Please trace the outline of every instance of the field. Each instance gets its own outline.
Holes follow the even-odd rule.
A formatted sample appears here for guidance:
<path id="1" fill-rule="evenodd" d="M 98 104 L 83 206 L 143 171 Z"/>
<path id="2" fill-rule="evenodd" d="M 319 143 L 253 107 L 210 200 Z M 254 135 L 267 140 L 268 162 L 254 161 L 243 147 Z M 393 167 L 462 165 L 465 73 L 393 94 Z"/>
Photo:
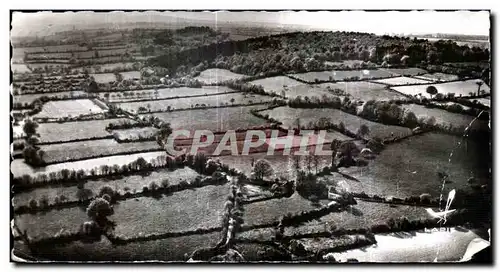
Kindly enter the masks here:
<path id="1" fill-rule="evenodd" d="M 13 95 L 13 99 L 14 103 L 20 103 L 24 104 L 26 103 L 30 104 L 35 100 L 42 97 L 46 96 L 47 97 L 56 97 L 60 98 L 71 97 L 77 97 L 82 95 L 86 95 L 86 93 L 82 91 L 67 91 L 63 92 L 48 93 L 38 94 L 31 94 L 17 95 Z"/>
<path id="2" fill-rule="evenodd" d="M 420 68 L 386 68 L 382 70 L 390 73 L 394 76 L 415 76 L 427 73 L 428 72 Z"/>
<path id="3" fill-rule="evenodd" d="M 317 81 L 341 81 L 349 79 L 356 77 L 359 79 L 369 79 L 390 77 L 391 75 L 390 73 L 383 70 L 336 70 L 332 71 L 311 72 L 299 74 L 290 74 L 289 77 L 297 79 L 310 83 L 314 83 Z"/>
<path id="4" fill-rule="evenodd" d="M 69 231 L 73 232 L 78 230 L 82 223 L 87 220 L 87 216 L 84 210 L 78 207 L 59 210 L 53 210 L 45 213 L 31 214 L 24 214 L 16 216 L 14 219 L 22 231 L 26 230 L 29 235 L 34 238 L 46 238 L 51 237 L 61 231 Z"/>
<path id="5" fill-rule="evenodd" d="M 100 73 L 98 74 L 89 74 L 89 76 L 93 77 L 96 83 L 108 83 L 116 81 L 116 76 L 112 73 Z"/>
<path id="6" fill-rule="evenodd" d="M 108 124 L 128 120 L 129 122 L 133 122 L 132 120 L 123 118 L 113 119 L 95 120 L 75 122 L 55 123 L 40 123 L 37 131 L 40 135 L 39 139 L 41 143 L 52 142 L 70 141 L 84 139 L 109 136 L 110 135 L 105 129 Z"/>
<path id="7" fill-rule="evenodd" d="M 234 104 L 238 105 L 242 105 L 256 103 L 263 103 L 270 102 L 272 97 L 253 94 L 231 93 L 233 94 L 225 94 L 197 97 L 191 97 L 175 99 L 164 100 L 121 103 L 117 104 L 118 107 L 130 112 L 137 113 L 151 111 L 153 112 L 158 111 L 162 111 L 178 109 L 188 109 L 202 107 L 218 107 L 229 106 Z M 144 108 L 141 112 L 140 108 Z"/>
<path id="8" fill-rule="evenodd" d="M 475 83 L 482 80 L 468 80 L 464 81 L 458 81 L 445 83 L 433 84 L 429 84 L 409 86 L 403 86 L 393 87 L 393 89 L 399 92 L 412 96 L 420 94 L 430 99 L 430 95 L 426 91 L 427 87 L 431 86 L 435 86 L 439 93 L 446 95 L 449 93 L 453 93 L 457 96 L 470 96 L 472 92 L 477 95 L 478 89 L 478 85 Z M 485 84 L 483 84 L 480 89 L 481 91 L 485 91 L 485 93 L 490 93 L 490 88 Z"/>
<path id="9" fill-rule="evenodd" d="M 296 227 L 286 227 L 283 235 L 288 236 L 311 233 L 325 231 L 329 231 L 332 227 L 348 229 L 352 229 L 359 228 L 359 226 L 370 226 L 387 223 L 388 220 L 392 218 L 396 219 L 405 216 L 410 220 L 425 219 L 430 218 L 430 217 L 424 207 L 420 207 L 405 205 L 399 205 L 392 207 L 388 204 L 381 203 L 367 202 L 361 200 L 357 200 L 357 204 L 348 207 L 346 211 L 340 212 L 333 212 L 314 220 L 307 222 Z"/>
<path id="10" fill-rule="evenodd" d="M 403 197 L 428 193 L 435 198 L 440 196 L 443 181 L 437 173 L 446 173 L 449 177 L 443 192 L 447 194 L 451 189 L 465 189 L 469 187 L 467 181 L 472 175 L 478 178 L 486 178 L 488 171 L 487 163 L 482 163 L 481 158 L 488 148 L 472 141 L 459 137 L 432 133 L 412 137 L 406 140 L 390 145 L 379 155 L 365 167 L 353 167 L 341 169 L 340 172 L 354 178 L 350 179 L 332 175 L 331 178 L 324 178 L 332 185 L 336 184 L 350 191 L 359 192 L 363 191 L 371 195 Z"/>
<path id="11" fill-rule="evenodd" d="M 301 84 L 302 85 L 297 85 L 290 87 L 288 87 L 281 92 L 278 94 L 282 95 L 284 94 L 286 98 L 291 99 L 301 96 L 303 98 L 307 96 L 308 97 L 315 97 L 313 96 L 320 98 L 324 96 L 324 95 L 328 96 L 332 96 L 332 94 L 331 93 L 327 91 L 322 89 L 317 85 Z"/>
<path id="12" fill-rule="evenodd" d="M 472 239 L 485 236 L 491 225 L 492 154 L 487 116 L 491 105 L 491 87 L 485 83 L 495 81 L 483 69 L 490 68 L 491 51 L 459 45 L 477 43 L 481 37 L 438 43 L 406 37 L 349 31 L 323 31 L 292 26 L 268 25 L 257 16 L 243 25 L 221 17 L 213 22 L 195 15 L 156 23 L 161 16 L 152 14 L 127 19 L 119 14 L 96 14 L 95 27 L 70 28 L 62 21 L 16 13 L 11 27 L 12 69 L 11 99 L 10 198 L 14 254 L 21 259 L 47 261 L 123 261 L 190 262 L 241 259 L 258 262 L 273 260 L 316 263 L 334 256 L 337 260 L 430 262 L 459 260 Z M 427 207 L 437 211 L 434 199 L 442 197 L 456 189 L 453 209 L 459 210 L 446 221 L 460 227 L 450 232 L 425 233 L 435 226 Z M 433 85 L 444 96 L 454 94 L 457 100 L 426 92 Z M 249 148 L 250 154 L 243 156 L 243 149 L 258 139 L 259 146 Z M 170 148 L 172 138 L 175 151 L 188 151 L 189 156 L 175 154 Z M 464 229 L 469 226 L 481 226 L 476 235 Z M 422 200 L 412 204 L 397 201 L 406 198 Z M 470 114 L 485 109 L 480 119 Z M 252 129 L 263 133 L 250 138 Z M 326 193 L 340 193 L 343 200 Z M 420 223 L 398 221 L 403 217 Z M 425 206 L 427 193 L 433 201 Z M 99 84 L 96 91 L 90 77 Z M 29 119 L 37 123 L 30 130 Z"/>
<path id="13" fill-rule="evenodd" d="M 81 115 L 98 114 L 106 112 L 102 108 L 96 105 L 95 103 L 88 99 L 81 99 L 77 100 L 57 101 L 50 101 L 43 105 L 42 111 L 34 116 L 36 118 L 55 118 L 72 117 Z"/>
<path id="14" fill-rule="evenodd" d="M 277 222 L 280 218 L 288 213 L 296 214 L 302 211 L 306 211 L 315 209 L 318 207 L 313 205 L 309 200 L 305 199 L 296 193 L 294 193 L 290 198 L 286 198 L 273 199 L 251 203 L 244 206 L 245 211 L 243 218 L 245 226 L 252 226 Z"/>
<path id="15" fill-rule="evenodd" d="M 170 186 L 178 184 L 183 181 L 190 182 L 194 180 L 200 174 L 189 168 L 185 167 L 172 171 L 164 169 L 141 175 L 132 175 L 121 178 L 103 178 L 96 180 L 88 181 L 83 190 L 78 189 L 76 185 L 70 186 L 63 186 L 59 185 L 55 186 L 38 188 L 32 191 L 23 192 L 15 195 L 13 198 L 13 204 L 15 208 L 21 205 L 28 205 L 29 199 L 38 199 L 46 195 L 52 205 L 55 197 L 64 195 L 67 199 L 67 201 L 75 201 L 82 198 L 93 197 L 97 195 L 102 187 L 107 185 L 120 192 L 130 191 L 132 193 L 138 191 L 142 191 L 143 186 L 148 186 L 151 182 L 155 182 L 159 187 L 164 179 L 168 180 Z"/>
<path id="16" fill-rule="evenodd" d="M 434 232 L 424 232 L 420 231 L 407 233 L 406 235 L 399 233 L 394 233 L 379 235 L 375 235 L 378 244 L 358 249 L 351 250 L 344 252 L 334 253 L 333 256 L 336 260 L 345 261 L 350 258 L 354 258 L 361 262 L 424 262 L 428 263 L 435 262 L 454 262 L 461 261 L 462 258 L 469 249 L 471 244 L 479 245 L 482 240 L 474 231 L 465 231 L 461 228 L 455 228 L 450 232 L 446 231 Z"/>
<path id="17" fill-rule="evenodd" d="M 171 99 L 169 98 L 196 96 L 207 95 L 220 94 L 230 92 L 235 92 L 235 90 L 222 86 L 204 86 L 201 88 L 192 88 L 188 87 L 172 88 L 164 88 L 156 90 L 143 90 L 123 92 L 111 92 L 99 93 L 100 96 L 107 99 L 111 102 L 129 102 L 137 100 Z"/>
<path id="18" fill-rule="evenodd" d="M 424 118 L 426 119 L 432 116 L 436 119 L 436 124 L 447 126 L 451 125 L 454 127 L 467 127 L 474 120 L 474 116 L 465 115 L 454 113 L 439 109 L 433 108 L 427 108 L 423 106 L 414 104 L 403 104 L 402 107 L 404 110 L 412 112 L 419 118 Z M 481 120 L 477 120 L 472 123 L 470 130 L 487 130 L 487 122 Z"/>
<path id="19" fill-rule="evenodd" d="M 488 107 L 491 107 L 491 101 L 490 97 L 486 98 L 482 98 L 470 99 L 472 101 L 477 100 L 478 102 L 479 103 Z"/>
<path id="20" fill-rule="evenodd" d="M 83 160 L 71 162 L 52 164 L 45 167 L 40 167 L 38 168 L 32 167 L 26 164 L 23 159 L 16 159 L 11 162 L 11 171 L 15 178 L 24 175 L 28 175 L 35 176 L 41 174 L 48 174 L 52 172 L 58 172 L 64 169 L 77 170 L 82 169 L 88 173 L 91 169 L 105 165 L 111 166 L 114 165 L 124 165 L 134 161 L 141 157 L 149 162 L 161 156 L 166 156 L 166 151 L 157 151 L 153 152 L 148 152 L 125 155 L 109 156 L 100 158 Z"/>
<path id="21" fill-rule="evenodd" d="M 173 129 L 185 129 L 192 131 L 199 129 L 206 129 L 214 132 L 231 130 L 235 130 L 241 128 L 247 128 L 257 126 L 266 126 L 270 124 L 268 122 L 251 114 L 250 109 L 262 109 L 262 106 L 244 106 L 240 107 L 231 107 L 208 109 L 200 109 L 185 111 L 179 111 L 150 114 L 170 123 Z"/>
<path id="22" fill-rule="evenodd" d="M 444 81 L 452 81 L 457 80 L 460 78 L 458 76 L 453 74 L 437 73 L 434 73 L 430 74 L 423 74 L 419 76 L 416 76 L 416 78 L 433 81 L 439 82 Z"/>
<path id="23" fill-rule="evenodd" d="M 132 69 L 134 64 L 133 62 L 116 62 L 114 63 L 107 63 L 99 64 L 100 70 L 100 71 L 107 72 L 107 70 L 122 69 Z M 87 69 L 91 71 L 91 73 L 97 73 L 95 66 L 85 66 L 83 67 L 73 68 L 73 70 L 83 72 L 84 69 Z"/>
<path id="24" fill-rule="evenodd" d="M 406 85 L 413 84 L 423 84 L 430 83 L 428 82 L 430 81 L 421 79 L 403 76 L 399 77 L 389 78 L 384 79 L 374 80 L 374 82 L 385 84 L 392 86 Z"/>
<path id="25" fill-rule="evenodd" d="M 191 231 L 200 228 L 212 228 L 220 226 L 224 204 L 229 193 L 229 185 L 214 186 L 210 185 L 192 190 L 184 190 L 158 199 L 147 197 L 136 199 L 132 199 L 123 201 L 114 206 L 114 214 L 109 218 L 117 223 L 114 233 L 128 237 L 142 234 L 153 233 L 161 233 Z M 150 218 L 155 218 L 155 220 L 147 220 Z"/>
<path id="26" fill-rule="evenodd" d="M 115 130 L 111 132 L 115 139 L 122 141 L 126 141 L 126 140 L 130 141 L 137 140 L 154 137 L 158 131 L 158 129 L 151 127 L 144 127 L 146 128 L 141 128 L 123 129 Z"/>
<path id="27" fill-rule="evenodd" d="M 53 163 L 62 162 L 70 160 L 79 160 L 97 156 L 110 156 L 114 154 L 125 153 L 131 153 L 153 151 L 159 151 L 161 148 L 156 141 L 141 142 L 121 143 L 116 142 L 114 139 L 104 139 L 102 140 L 94 140 L 70 143 L 66 143 L 49 145 L 43 145 L 42 150 L 46 152 L 42 159 L 47 163 Z"/>
<path id="28" fill-rule="evenodd" d="M 389 126 L 378 123 L 372 122 L 336 109 L 305 109 L 285 107 L 279 107 L 272 110 L 267 110 L 260 113 L 267 114 L 271 117 L 282 122 L 284 126 L 290 128 L 295 127 L 296 119 L 299 119 L 302 125 L 306 125 L 311 121 L 316 121 L 321 117 L 329 118 L 333 123 L 338 124 L 342 121 L 347 129 L 355 133 L 358 131 L 359 127 L 363 124 L 367 125 L 370 131 L 369 134 L 370 137 L 376 137 L 385 138 L 395 136 L 399 137 L 407 135 L 411 133 L 410 129 L 397 126 Z"/>
<path id="29" fill-rule="evenodd" d="M 183 236 L 144 242 L 139 242 L 123 245 L 115 245 L 110 243 L 104 236 L 100 242 L 93 243 L 77 242 L 61 245 L 54 245 L 44 250 L 41 256 L 46 258 L 64 261 L 86 261 L 90 259 L 97 261 L 128 261 L 132 260 L 141 261 L 148 261 L 152 260 L 165 261 L 187 261 L 186 254 L 189 255 L 193 252 L 198 249 L 214 246 L 219 241 L 221 234 L 218 232 L 213 232 L 208 234 Z"/>
<path id="30" fill-rule="evenodd" d="M 267 78 L 250 81 L 249 84 L 262 86 L 267 93 L 274 92 L 278 94 L 280 94 L 282 90 L 286 89 L 287 88 L 293 88 L 297 86 L 307 86 L 307 84 L 305 84 L 285 76 L 277 76 L 275 77 L 269 77 Z"/>
<path id="31" fill-rule="evenodd" d="M 120 73 L 122 76 L 124 80 L 140 80 L 141 78 L 140 72 L 138 71 L 130 71 L 128 72 L 122 72 Z"/>
<path id="32" fill-rule="evenodd" d="M 87 50 L 87 47 L 83 47 L 76 44 L 67 44 L 65 45 L 52 45 L 46 46 L 40 47 L 42 46 L 30 47 L 15 47 L 14 46 L 13 51 L 17 51 L 23 54 L 26 53 L 42 53 L 59 52 L 64 51 L 62 52 L 82 51 Z"/>
<path id="33" fill-rule="evenodd" d="M 332 89 L 340 89 L 344 91 L 352 97 L 352 99 L 366 101 L 364 102 L 371 100 L 384 101 L 396 99 L 402 99 L 405 97 L 400 94 L 386 89 L 384 85 L 365 81 L 360 81 L 358 82 L 347 82 L 327 83 L 323 83 L 315 86 L 319 87 L 317 88 L 326 89 L 328 86 Z"/>
<path id="34" fill-rule="evenodd" d="M 13 73 L 30 73 L 31 71 L 26 64 L 22 64 L 14 63 L 15 64 L 11 64 L 11 69 Z"/>
<path id="35" fill-rule="evenodd" d="M 295 179 L 296 173 L 294 166 L 294 160 L 293 156 L 284 156 L 279 152 L 275 152 L 278 154 L 268 155 L 265 153 L 256 153 L 245 156 L 221 156 L 217 158 L 220 162 L 238 170 L 249 176 L 251 175 L 253 170 L 252 163 L 256 162 L 260 159 L 264 159 L 269 162 L 273 171 L 273 175 L 270 177 L 271 179 L 283 177 L 289 180 Z M 331 166 L 331 154 L 326 156 L 320 156 L 318 164 L 318 172 L 325 166 Z M 299 164 L 302 169 L 306 169 L 307 163 L 303 157 L 299 157 Z M 323 147 L 323 150 L 328 150 L 328 147 Z M 312 169 L 314 170 L 316 166 L 311 165 Z"/>
<path id="36" fill-rule="evenodd" d="M 195 77 L 195 79 L 200 81 L 205 84 L 212 84 L 230 80 L 236 80 L 241 79 L 245 77 L 245 75 L 234 73 L 228 70 L 215 68 L 213 69 L 209 69 L 201 72 L 199 76 Z"/>

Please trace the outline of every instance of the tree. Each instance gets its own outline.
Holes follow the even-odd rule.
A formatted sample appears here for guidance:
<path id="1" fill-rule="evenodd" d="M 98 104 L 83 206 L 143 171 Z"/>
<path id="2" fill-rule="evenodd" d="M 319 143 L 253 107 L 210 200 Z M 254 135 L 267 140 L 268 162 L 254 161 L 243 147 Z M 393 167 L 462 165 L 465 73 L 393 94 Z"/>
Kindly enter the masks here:
<path id="1" fill-rule="evenodd" d="M 478 84 L 478 89 L 477 94 L 479 97 L 480 93 L 480 89 L 483 84 L 483 82 L 481 81 L 477 81 L 475 82 L 477 86 Z"/>
<path id="2" fill-rule="evenodd" d="M 112 208 L 109 202 L 102 198 L 98 197 L 98 198 L 94 199 L 89 205 L 86 211 L 88 217 L 95 220 L 95 219 L 99 219 L 111 215 L 113 212 Z"/>
<path id="3" fill-rule="evenodd" d="M 298 129 L 296 130 L 300 130 L 301 122 L 300 124 L 300 120 L 298 117 L 294 122 L 294 126 Z"/>
<path id="4" fill-rule="evenodd" d="M 25 136 L 29 137 L 33 135 L 36 134 L 36 131 L 38 127 L 38 123 L 30 119 L 27 119 L 24 124 L 23 127 L 23 132 L 27 135 Z"/>
<path id="5" fill-rule="evenodd" d="M 411 128 L 415 128 L 417 126 L 418 122 L 418 120 L 416 116 L 413 112 L 407 112 L 405 116 L 404 115 L 403 124 L 406 126 Z"/>
<path id="6" fill-rule="evenodd" d="M 366 124 L 362 124 L 359 129 L 358 131 L 358 135 L 361 137 L 362 137 L 369 134 L 370 131 L 367 125 Z"/>
<path id="7" fill-rule="evenodd" d="M 253 168 L 253 172 L 257 180 L 262 180 L 267 177 L 271 176 L 274 172 L 270 164 L 267 160 L 263 159 L 259 159 L 255 164 Z"/>
<path id="8" fill-rule="evenodd" d="M 98 196 L 102 197 L 104 195 L 109 195 L 110 197 L 114 197 L 115 193 L 115 191 L 111 186 L 107 185 L 104 186 L 100 188 Z"/>
<path id="9" fill-rule="evenodd" d="M 431 97 L 432 100 L 432 97 L 438 93 L 438 91 L 436 87 L 434 86 L 428 86 L 426 89 L 426 91 Z"/>
<path id="10" fill-rule="evenodd" d="M 234 104 L 235 100 L 236 99 L 232 98 L 230 100 L 231 104 Z"/>

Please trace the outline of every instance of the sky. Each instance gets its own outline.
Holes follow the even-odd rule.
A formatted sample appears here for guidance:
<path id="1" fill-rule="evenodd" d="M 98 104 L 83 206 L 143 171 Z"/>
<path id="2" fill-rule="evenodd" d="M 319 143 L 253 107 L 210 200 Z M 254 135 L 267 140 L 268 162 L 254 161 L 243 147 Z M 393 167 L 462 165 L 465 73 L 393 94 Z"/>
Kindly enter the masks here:
<path id="1" fill-rule="evenodd" d="M 96 23 L 152 22 L 173 22 L 186 19 L 193 20 L 202 20 L 224 22 L 247 23 L 255 22 L 279 25 L 301 25 L 328 30 L 336 30 L 366 32 L 378 34 L 430 34 L 437 33 L 479 35 L 489 35 L 490 20 L 488 11 L 473 12 L 467 11 L 442 12 L 430 11 L 418 11 L 400 12 L 396 11 L 378 12 L 356 11 L 308 11 L 253 12 L 159 12 L 147 11 L 149 12 L 114 12 L 108 13 L 78 12 L 52 13 L 48 12 L 38 13 L 13 13 L 12 18 L 13 33 L 20 31 L 54 28 L 59 25 L 69 24 L 78 26 Z"/>

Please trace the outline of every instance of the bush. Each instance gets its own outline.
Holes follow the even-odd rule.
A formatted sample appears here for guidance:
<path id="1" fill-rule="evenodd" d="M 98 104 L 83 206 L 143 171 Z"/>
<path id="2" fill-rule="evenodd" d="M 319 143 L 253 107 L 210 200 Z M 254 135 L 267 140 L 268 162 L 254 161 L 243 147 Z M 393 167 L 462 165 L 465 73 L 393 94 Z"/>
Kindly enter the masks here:
<path id="1" fill-rule="evenodd" d="M 88 236 L 95 236 L 99 234 L 100 233 L 100 229 L 98 225 L 95 221 L 87 221 L 82 224 L 82 233 Z"/>
<path id="2" fill-rule="evenodd" d="M 170 184 L 168 179 L 163 179 L 161 182 L 161 187 L 166 188 L 170 185 L 168 184 Z"/>
<path id="3" fill-rule="evenodd" d="M 35 210 L 38 208 L 38 202 L 34 199 L 32 199 L 30 200 L 28 206 L 29 204 L 30 209 Z"/>
<path id="4" fill-rule="evenodd" d="M 157 183 L 153 181 L 149 183 L 148 187 L 151 192 L 156 192 L 154 191 L 158 190 L 159 187 Z"/>
<path id="5" fill-rule="evenodd" d="M 109 202 L 111 202 L 111 198 L 108 194 L 104 194 L 102 197 L 103 199 Z"/>
<path id="6" fill-rule="evenodd" d="M 49 206 L 49 200 L 47 196 L 48 195 L 43 195 L 39 201 L 39 207 L 41 208 L 45 208 Z"/>
<path id="7" fill-rule="evenodd" d="M 92 219 L 96 219 L 109 216 L 113 213 L 110 203 L 104 199 L 99 197 L 95 199 L 89 204 L 89 205 L 86 211 L 88 217 Z"/>
<path id="8" fill-rule="evenodd" d="M 427 193 L 424 193 L 420 195 L 420 203 L 425 204 L 430 204 L 431 199 L 431 195 Z"/>
<path id="9" fill-rule="evenodd" d="M 108 185 L 106 185 L 100 188 L 98 196 L 102 197 L 102 196 L 106 194 L 112 198 L 115 196 L 115 190 L 111 187 Z"/>

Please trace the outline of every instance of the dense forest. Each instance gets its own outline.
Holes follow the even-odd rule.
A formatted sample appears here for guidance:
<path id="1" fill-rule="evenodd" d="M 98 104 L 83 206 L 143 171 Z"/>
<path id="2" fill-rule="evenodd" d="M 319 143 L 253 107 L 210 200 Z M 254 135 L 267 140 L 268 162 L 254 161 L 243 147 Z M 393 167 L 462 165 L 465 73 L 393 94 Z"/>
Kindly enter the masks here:
<path id="1" fill-rule="evenodd" d="M 489 50 L 476 47 L 461 46 L 451 40 L 432 42 L 422 39 L 385 36 L 379 36 L 372 34 L 352 32 L 296 32 L 269 36 L 265 36 L 239 41 L 226 41 L 183 50 L 176 50 L 179 48 L 168 48 L 164 54 L 149 61 L 149 65 L 165 67 L 171 71 L 194 66 L 205 61 L 216 67 L 228 69 L 235 72 L 251 75 L 273 72 L 300 72 L 325 69 L 324 61 L 336 62 L 346 60 L 359 60 L 384 65 L 400 66 L 437 65 L 449 62 L 476 62 L 489 60 Z"/>

